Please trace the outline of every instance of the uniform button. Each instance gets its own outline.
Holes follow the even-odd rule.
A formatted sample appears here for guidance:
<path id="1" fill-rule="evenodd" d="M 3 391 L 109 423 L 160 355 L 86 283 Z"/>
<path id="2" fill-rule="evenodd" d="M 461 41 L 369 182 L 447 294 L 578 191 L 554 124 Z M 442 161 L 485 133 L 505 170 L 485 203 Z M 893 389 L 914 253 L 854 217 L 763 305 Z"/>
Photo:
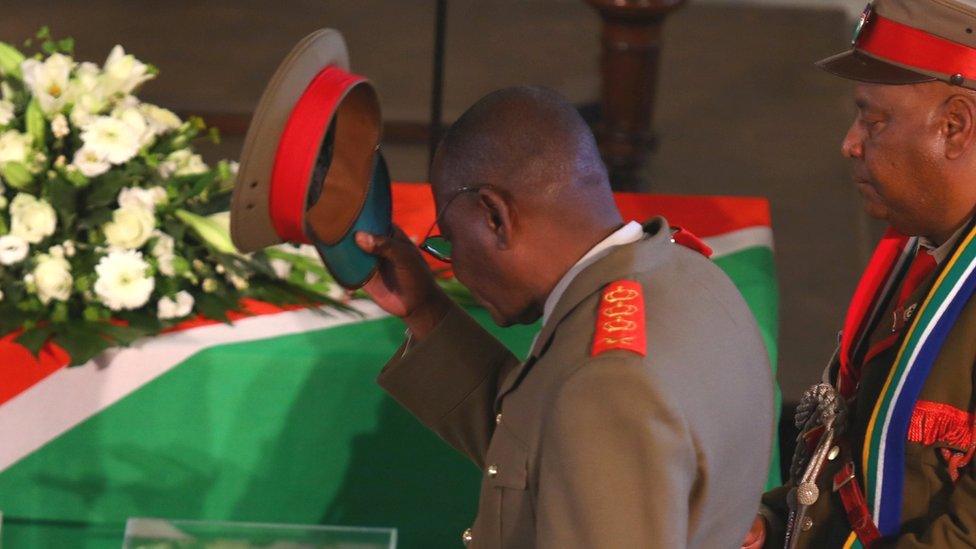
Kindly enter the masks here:
<path id="1" fill-rule="evenodd" d="M 498 413 L 495 418 L 496 425 L 501 423 L 502 421 L 502 417 L 503 417 L 502 413 Z"/>
<path id="2" fill-rule="evenodd" d="M 468 528 L 463 531 L 461 535 L 461 539 L 464 545 L 467 546 L 470 544 L 473 539 L 473 534 L 471 528 Z"/>
<path id="3" fill-rule="evenodd" d="M 487 467 L 487 473 L 489 477 L 490 478 L 494 478 L 497 476 L 498 472 L 498 468 L 496 465 L 492 464 Z"/>
<path id="4" fill-rule="evenodd" d="M 802 532 L 803 531 L 808 531 L 812 528 L 814 523 L 813 522 L 812 518 L 806 516 L 802 522 L 801 527 Z"/>
<path id="5" fill-rule="evenodd" d="M 828 454 L 827 458 L 829 461 L 833 461 L 839 455 L 840 451 L 840 450 L 839 446 L 833 446 L 830 450 Z"/>

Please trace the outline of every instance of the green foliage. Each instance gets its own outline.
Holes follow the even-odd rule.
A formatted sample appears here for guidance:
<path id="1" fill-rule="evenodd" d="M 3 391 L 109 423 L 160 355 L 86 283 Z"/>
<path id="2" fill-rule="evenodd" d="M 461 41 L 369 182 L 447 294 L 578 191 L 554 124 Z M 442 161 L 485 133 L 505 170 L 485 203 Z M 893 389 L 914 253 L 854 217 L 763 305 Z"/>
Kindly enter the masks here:
<path id="1" fill-rule="evenodd" d="M 4 42 L 0 42 L 0 75 L 18 79 L 22 79 L 20 64 L 25 60 L 25 56 L 18 50 L 12 46 Z"/>

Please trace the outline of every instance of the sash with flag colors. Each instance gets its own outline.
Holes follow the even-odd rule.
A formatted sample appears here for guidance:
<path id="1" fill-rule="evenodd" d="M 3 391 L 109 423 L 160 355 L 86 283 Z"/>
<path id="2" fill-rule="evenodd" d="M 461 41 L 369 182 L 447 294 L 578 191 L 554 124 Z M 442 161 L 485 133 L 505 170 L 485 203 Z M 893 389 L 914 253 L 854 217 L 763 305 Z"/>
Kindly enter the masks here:
<path id="1" fill-rule="evenodd" d="M 901 530 L 906 444 L 911 417 L 919 396 L 944 342 L 960 313 L 976 290 L 976 225 L 970 224 L 922 303 L 906 333 L 869 421 L 863 447 L 862 464 L 865 494 L 870 511 L 882 537 L 895 535 Z M 889 232 L 882 240 L 855 294 L 849 316 L 866 320 L 869 306 L 876 308 L 891 287 L 891 283 L 917 251 L 919 239 L 905 237 Z M 840 381 L 842 393 L 852 393 L 852 372 L 844 367 L 843 358 Z M 853 532 L 845 542 L 845 547 L 864 547 Z M 853 321 L 851 325 L 865 325 L 862 321 Z"/>
<path id="2" fill-rule="evenodd" d="M 210 520 L 396 527 L 401 548 L 452 547 L 476 512 L 480 472 L 414 420 L 375 385 L 374 377 L 403 340 L 403 325 L 367 301 L 353 301 L 358 314 L 280 309 L 252 301 L 232 326 L 199 320 L 125 349 L 112 350 L 79 367 L 67 368 L 65 352 L 48 346 L 37 360 L 7 337 L 0 339 L 0 536 L 8 547 L 119 547 L 124 520 L 133 516 Z M 776 361 L 777 295 L 768 204 L 765 199 L 617 194 L 624 217 L 641 221 L 658 214 L 700 236 L 714 251 L 713 258 L 741 290 L 762 331 L 773 365 Z M 428 185 L 395 184 L 394 189 L 395 220 L 413 239 L 420 239 L 435 217 Z M 473 307 L 470 312 L 517 354 L 524 356 L 538 326 L 497 329 L 484 311 Z M 770 486 L 779 485 L 778 459 L 771 468 Z"/>

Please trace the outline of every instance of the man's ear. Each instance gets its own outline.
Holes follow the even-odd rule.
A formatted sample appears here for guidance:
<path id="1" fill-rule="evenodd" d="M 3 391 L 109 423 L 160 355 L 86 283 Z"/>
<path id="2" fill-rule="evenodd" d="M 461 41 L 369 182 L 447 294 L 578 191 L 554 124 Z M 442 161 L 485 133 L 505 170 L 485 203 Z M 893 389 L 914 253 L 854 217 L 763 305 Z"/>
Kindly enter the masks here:
<path id="1" fill-rule="evenodd" d="M 479 207 L 487 227 L 494 237 L 498 249 L 508 249 L 511 244 L 513 234 L 514 218 L 515 211 L 507 197 L 493 188 L 487 187 L 479 190 Z"/>
<path id="2" fill-rule="evenodd" d="M 944 108 L 945 123 L 944 123 L 946 147 L 945 154 L 947 159 L 957 159 L 972 147 L 976 141 L 976 100 L 970 94 L 954 94 L 945 101 Z"/>

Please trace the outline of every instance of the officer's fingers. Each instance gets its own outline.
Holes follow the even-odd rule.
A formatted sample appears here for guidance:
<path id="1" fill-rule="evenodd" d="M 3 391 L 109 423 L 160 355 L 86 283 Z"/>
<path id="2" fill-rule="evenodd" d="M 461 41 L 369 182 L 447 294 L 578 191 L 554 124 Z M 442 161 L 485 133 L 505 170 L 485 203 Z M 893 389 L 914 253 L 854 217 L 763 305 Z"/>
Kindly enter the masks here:
<path id="1" fill-rule="evenodd" d="M 389 258 L 391 251 L 391 238 L 386 236 L 376 235 L 362 231 L 358 231 L 355 235 L 355 241 L 360 248 L 367 253 L 383 257 Z"/>

